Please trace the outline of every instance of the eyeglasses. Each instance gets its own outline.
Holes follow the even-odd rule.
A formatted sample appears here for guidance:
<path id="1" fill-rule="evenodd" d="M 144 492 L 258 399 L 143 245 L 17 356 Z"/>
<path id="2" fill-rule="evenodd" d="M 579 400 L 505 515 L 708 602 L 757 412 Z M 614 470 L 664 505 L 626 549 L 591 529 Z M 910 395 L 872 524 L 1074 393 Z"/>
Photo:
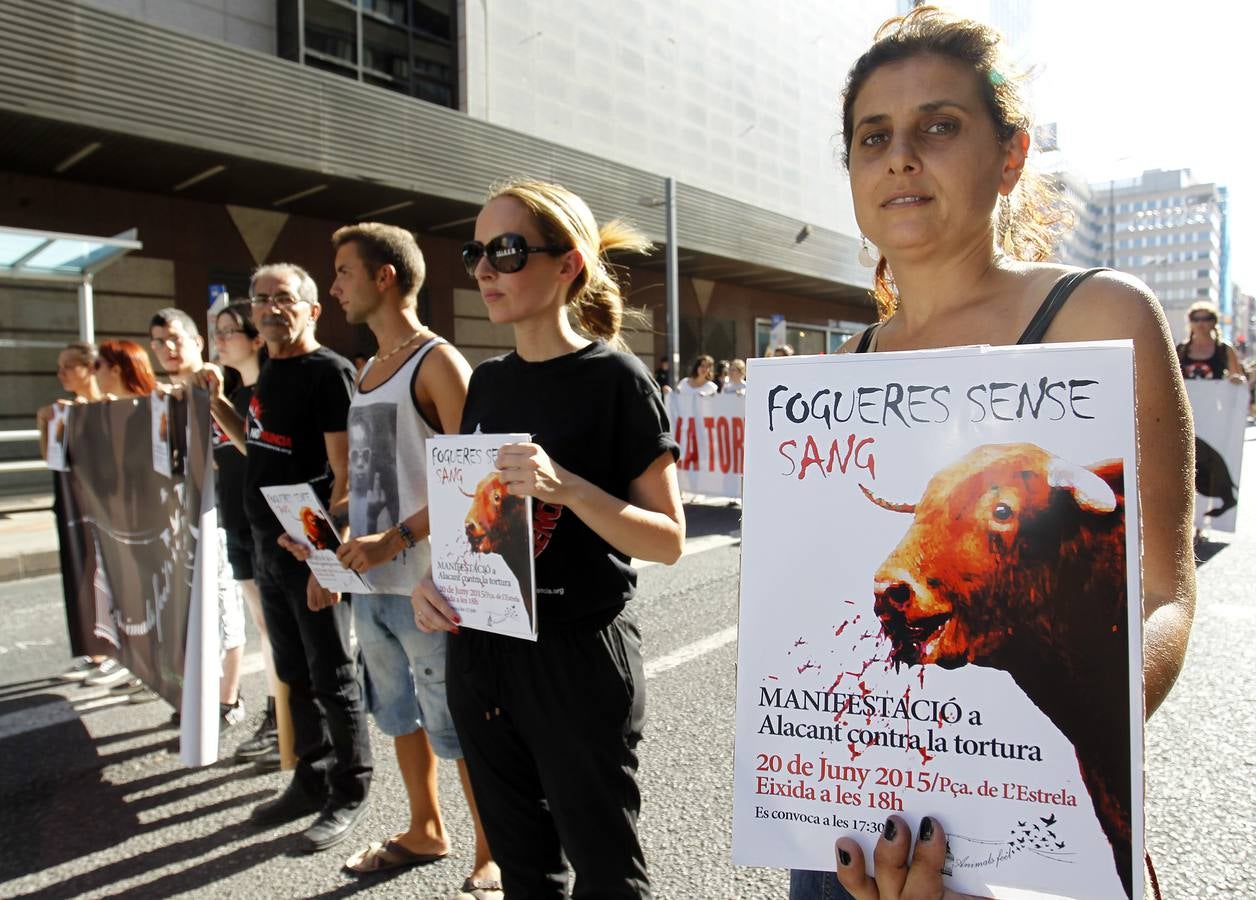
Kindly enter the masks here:
<path id="1" fill-rule="evenodd" d="M 250 302 L 255 306 L 265 306 L 276 305 L 285 308 L 289 308 L 301 302 L 301 298 L 298 297 L 289 292 L 281 291 L 276 293 L 268 295 L 262 294 L 250 296 Z"/>
<path id="2" fill-rule="evenodd" d="M 218 329 L 215 333 L 215 338 L 227 339 L 242 334 L 247 334 L 241 329 Z"/>
<path id="3" fill-rule="evenodd" d="M 1192 322 L 1213 322 L 1217 321 L 1215 316 L 1204 314 L 1196 314 L 1190 316 L 1189 319 Z"/>
<path id="4" fill-rule="evenodd" d="M 485 259 L 489 266 L 499 273 L 506 274 L 516 273 L 525 267 L 529 253 L 544 253 L 557 254 L 566 252 L 572 248 L 553 245 L 529 246 L 525 237 L 516 233 L 504 233 L 493 238 L 486 242 L 473 241 L 465 243 L 461 249 L 462 260 L 468 274 L 474 278 L 480 259 Z"/>
<path id="5" fill-rule="evenodd" d="M 177 348 L 187 341 L 185 337 L 179 334 L 171 334 L 164 338 L 157 338 L 155 337 L 150 340 L 150 346 L 155 350 L 162 348 L 164 346 L 169 345 Z"/>

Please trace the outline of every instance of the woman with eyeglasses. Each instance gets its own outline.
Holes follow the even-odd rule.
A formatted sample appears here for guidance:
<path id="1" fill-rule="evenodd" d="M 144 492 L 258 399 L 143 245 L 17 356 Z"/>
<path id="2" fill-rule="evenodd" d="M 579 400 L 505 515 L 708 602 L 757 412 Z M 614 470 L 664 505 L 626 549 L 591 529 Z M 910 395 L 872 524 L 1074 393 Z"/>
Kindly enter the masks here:
<path id="1" fill-rule="evenodd" d="M 658 387 L 638 358 L 619 349 L 619 331 L 625 312 L 619 285 L 610 272 L 608 253 L 649 249 L 645 236 L 618 220 L 599 227 L 585 203 L 562 186 L 535 181 L 513 181 L 495 189 L 476 220 L 476 238 L 461 251 L 467 271 L 477 282 L 492 323 L 513 325 L 516 349 L 480 365 L 472 375 L 462 422 L 462 433 L 527 432 L 533 441 L 502 446 L 496 463 L 511 494 L 535 498 L 535 570 L 540 638 L 534 643 L 480 631 L 459 631 L 459 618 L 427 577 L 412 596 L 416 622 L 425 631 L 449 631 L 447 694 L 493 853 L 501 867 L 506 897 L 566 897 L 567 860 L 575 870 L 574 897 L 650 897 L 650 886 L 636 825 L 641 798 L 634 774 L 645 709 L 640 632 L 627 603 L 636 589 L 632 558 L 674 563 L 682 553 L 685 529 L 675 470 L 677 452 Z"/>
<path id="2" fill-rule="evenodd" d="M 1184 379 L 1217 379 L 1228 378 L 1231 382 L 1242 383 L 1246 381 L 1246 373 L 1233 347 L 1221 340 L 1218 325 L 1219 310 L 1210 301 L 1198 301 L 1189 308 L 1187 316 L 1188 336 L 1186 341 L 1177 344 L 1176 349 Z"/>
<path id="3" fill-rule="evenodd" d="M 1005 53 L 1001 34 L 984 24 L 922 6 L 884 23 L 871 46 L 851 67 L 842 96 L 842 133 L 855 219 L 878 259 L 874 283 L 879 322 L 848 341 L 841 352 L 915 351 L 975 344 L 1006 345 L 1129 339 L 1134 345 L 1139 504 L 1143 539 L 1142 566 L 1145 712 L 1151 715 L 1167 695 L 1182 666 L 1194 610 L 1195 584 L 1191 535 L 1193 447 L 1187 399 L 1161 305 L 1145 284 L 1121 272 L 1078 270 L 1048 262 L 1063 210 L 1044 180 L 1028 167 L 1031 121 L 1022 81 Z M 901 816 L 890 816 L 870 860 L 851 836 L 841 835 L 836 846 L 836 874 L 794 872 L 791 881 L 791 898 L 957 898 L 941 884 L 947 844 L 943 821 L 925 816 L 916 835 Z"/>
<path id="4" fill-rule="evenodd" d="M 266 624 L 261 607 L 261 596 L 254 577 L 252 561 L 253 548 L 252 533 L 243 505 L 247 458 L 215 422 L 211 422 L 220 530 L 224 533 L 226 558 L 259 636 L 266 677 L 267 699 L 266 712 L 255 733 L 236 748 L 236 757 L 255 761 L 262 768 L 277 768 L 280 762 L 275 714 L 275 692 L 276 678 Z M 236 302 L 227 306 L 216 316 L 214 338 L 218 361 L 224 368 L 224 393 L 241 418 L 245 417 L 262 365 L 266 358 L 265 344 L 252 318 L 252 308 L 249 302 Z"/>

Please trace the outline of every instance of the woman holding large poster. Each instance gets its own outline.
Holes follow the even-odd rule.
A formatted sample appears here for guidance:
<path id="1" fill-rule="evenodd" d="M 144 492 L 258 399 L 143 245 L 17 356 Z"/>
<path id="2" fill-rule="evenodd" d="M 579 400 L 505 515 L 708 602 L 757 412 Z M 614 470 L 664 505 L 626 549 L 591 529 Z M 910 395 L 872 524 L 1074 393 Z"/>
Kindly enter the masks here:
<path id="1" fill-rule="evenodd" d="M 1042 180 L 1026 169 L 1031 123 L 1019 80 L 1003 55 L 1000 35 L 986 26 L 923 7 L 885 23 L 875 42 L 850 71 L 843 99 L 843 134 L 856 218 L 865 237 L 880 251 L 875 291 L 880 321 L 844 346 L 842 352 L 906 351 L 979 344 L 1004 345 L 1132 338 L 1135 354 L 1139 493 L 1143 528 L 1144 704 L 1149 715 L 1166 696 L 1182 665 L 1194 606 L 1194 574 L 1191 540 L 1192 485 L 1182 461 L 1192 459 L 1190 418 L 1176 355 L 1160 305 L 1144 284 L 1119 272 L 1080 272 L 1048 262 L 1051 238 L 1060 221 Z M 877 843 L 875 883 L 857 841 L 842 837 L 837 844 L 838 879 L 857 900 L 905 896 L 942 897 L 943 823 L 923 819 L 915 859 L 909 862 L 912 834 L 903 818 L 892 816 Z M 819 897 L 822 887 L 796 872 L 791 897 Z"/>

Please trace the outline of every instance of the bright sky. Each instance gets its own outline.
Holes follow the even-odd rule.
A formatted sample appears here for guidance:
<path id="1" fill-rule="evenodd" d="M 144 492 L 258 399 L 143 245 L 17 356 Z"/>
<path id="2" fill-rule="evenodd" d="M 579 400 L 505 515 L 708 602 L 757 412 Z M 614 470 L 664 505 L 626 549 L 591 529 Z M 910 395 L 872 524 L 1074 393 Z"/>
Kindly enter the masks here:
<path id="1" fill-rule="evenodd" d="M 1219 0 L 1192 0 L 1186 3 L 1140 3 L 1103 0 L 1030 0 L 1030 34 L 1025 61 L 1037 67 L 1033 90 L 1037 123 L 1058 122 L 1060 151 L 1089 182 L 1140 175 L 1143 170 L 1189 168 L 1198 181 L 1215 181 L 1230 188 L 1231 280 L 1247 292 L 1256 292 L 1256 114 L 1250 98 L 1256 77 L 1249 29 L 1236 17 L 1241 6 Z M 952 10 L 985 18 L 991 0 L 942 0 Z"/>

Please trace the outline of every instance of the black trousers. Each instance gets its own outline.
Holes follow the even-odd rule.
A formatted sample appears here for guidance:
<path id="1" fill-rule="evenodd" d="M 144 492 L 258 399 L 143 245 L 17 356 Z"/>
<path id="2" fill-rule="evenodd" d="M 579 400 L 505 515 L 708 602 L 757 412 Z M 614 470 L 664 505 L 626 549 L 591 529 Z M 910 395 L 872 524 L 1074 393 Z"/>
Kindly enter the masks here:
<path id="1" fill-rule="evenodd" d="M 446 691 L 490 847 L 502 871 L 504 892 L 512 900 L 567 897 L 568 860 L 575 872 L 574 898 L 650 898 L 652 894 L 636 827 L 641 798 L 635 777 L 638 763 L 636 748 L 643 727 L 645 698 L 640 635 L 633 616 L 622 612 L 605 627 L 571 631 L 543 626 L 537 643 L 470 630 L 449 638 Z"/>
<path id="2" fill-rule="evenodd" d="M 314 613 L 307 607 L 306 590 L 310 569 L 276 544 L 276 535 L 254 530 L 254 573 L 261 597 L 277 675 L 289 687 L 289 705 L 294 733 L 294 749 L 298 762 L 294 777 L 313 796 L 328 795 L 334 802 L 360 802 L 366 798 L 372 776 L 372 759 L 362 691 L 350 645 L 351 613 L 347 600 Z"/>

